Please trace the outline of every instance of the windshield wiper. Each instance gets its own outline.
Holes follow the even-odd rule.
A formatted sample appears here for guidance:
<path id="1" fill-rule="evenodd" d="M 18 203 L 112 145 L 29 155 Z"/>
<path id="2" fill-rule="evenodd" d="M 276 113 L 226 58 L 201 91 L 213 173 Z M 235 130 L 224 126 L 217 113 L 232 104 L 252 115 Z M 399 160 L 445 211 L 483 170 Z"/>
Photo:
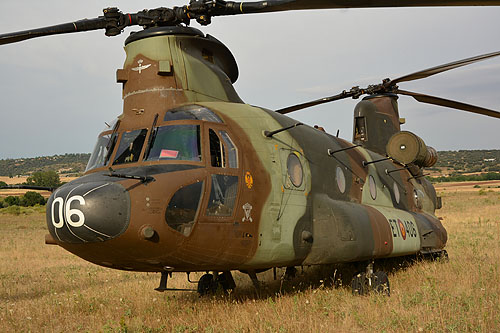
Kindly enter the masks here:
<path id="1" fill-rule="evenodd" d="M 129 179 L 140 180 L 142 184 L 147 184 L 151 182 L 155 181 L 155 178 L 151 176 L 140 176 L 124 174 L 116 173 L 110 166 L 109 171 L 110 171 L 109 174 L 106 175 L 109 177 L 114 177 L 118 178 Z"/>
<path id="2" fill-rule="evenodd" d="M 144 156 L 144 160 L 146 160 L 149 156 L 149 154 L 150 152 L 158 131 L 158 128 L 155 128 L 159 115 L 160 114 L 156 114 L 151 129 L 151 133 L 148 139 L 148 140 L 145 153 Z"/>

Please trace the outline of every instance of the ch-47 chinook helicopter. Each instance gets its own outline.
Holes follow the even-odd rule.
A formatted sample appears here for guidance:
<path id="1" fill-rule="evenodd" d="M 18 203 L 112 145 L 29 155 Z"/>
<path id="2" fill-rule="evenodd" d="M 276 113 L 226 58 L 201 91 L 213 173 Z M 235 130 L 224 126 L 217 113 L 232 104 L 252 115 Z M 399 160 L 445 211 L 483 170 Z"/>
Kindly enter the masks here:
<path id="1" fill-rule="evenodd" d="M 346 263 L 365 263 L 363 271 L 352 279 L 353 290 L 360 293 L 389 286 L 387 275 L 373 268 L 374 260 L 416 254 L 436 256 L 445 255 L 447 232 L 434 214 L 441 204 L 432 185 L 423 176 L 423 168 L 432 166 L 437 160 L 437 153 L 415 134 L 401 130 L 397 101 L 398 95 L 409 95 L 418 101 L 500 118 L 500 112 L 437 97 L 400 90 L 397 84 L 419 79 L 500 55 L 496 52 L 439 66 L 363 88 L 355 87 L 333 96 L 273 111 L 244 104 L 232 86 L 238 76 L 238 68 L 230 51 L 217 39 L 188 26 L 191 19 L 207 26 L 215 16 L 291 10 L 333 8 L 486 5 L 500 5 L 500 0 L 381 1 L 287 0 L 252 2 L 192 1 L 187 6 L 146 10 L 133 14 L 124 14 L 116 8 L 105 8 L 103 16 L 50 27 L 0 35 L 0 45 L 48 35 L 105 29 L 107 36 L 119 35 L 127 26 L 140 25 L 144 30 L 132 33 L 125 42 L 126 58 L 123 68 L 117 71 L 117 81 L 123 84 L 123 113 L 99 136 L 84 176 L 55 190 L 47 204 L 47 244 L 56 244 L 86 260 L 102 266 L 129 271 L 161 272 L 159 291 L 167 290 L 168 276 L 174 272 L 209 272 L 198 281 L 198 292 L 205 294 L 222 286 L 225 290 L 236 287 L 230 271 L 243 270 L 258 287 L 257 272 L 284 266 L 291 275 L 295 266 Z M 345 98 L 356 98 L 367 95 L 354 109 L 353 143 L 296 121 L 284 114 L 312 106 Z"/>

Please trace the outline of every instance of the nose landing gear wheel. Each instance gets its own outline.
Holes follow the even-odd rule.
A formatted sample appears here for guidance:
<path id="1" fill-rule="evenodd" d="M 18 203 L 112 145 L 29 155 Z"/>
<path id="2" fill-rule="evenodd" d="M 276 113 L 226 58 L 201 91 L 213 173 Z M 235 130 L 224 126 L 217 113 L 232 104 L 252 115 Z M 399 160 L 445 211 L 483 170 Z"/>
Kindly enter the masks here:
<path id="1" fill-rule="evenodd" d="M 201 297 L 202 296 L 209 294 L 213 294 L 215 293 L 217 289 L 217 284 L 215 280 L 214 282 L 214 276 L 211 274 L 204 274 L 199 280 L 197 290 Z"/>

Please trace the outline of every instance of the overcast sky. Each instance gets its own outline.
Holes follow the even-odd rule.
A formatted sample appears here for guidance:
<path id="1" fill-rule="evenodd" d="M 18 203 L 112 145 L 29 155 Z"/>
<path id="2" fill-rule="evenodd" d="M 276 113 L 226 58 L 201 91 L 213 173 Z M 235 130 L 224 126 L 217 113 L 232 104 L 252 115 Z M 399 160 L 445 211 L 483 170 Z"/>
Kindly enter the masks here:
<path id="1" fill-rule="evenodd" d="M 222 40 L 234 54 L 241 73 L 235 88 L 246 103 L 274 109 L 338 93 L 355 85 L 363 86 L 456 60 L 499 50 L 500 7 L 477 7 L 447 8 L 368 9 L 334 10 L 289 12 L 214 18 L 211 26 L 202 28 L 195 22 L 193 26 Z M 141 28 L 128 28 L 121 36 L 109 38 L 101 31 L 46 37 L 0 47 L 0 113 L 0 159 L 40 156 L 73 152 L 90 152 L 104 125 L 122 112 L 121 86 L 115 82 L 115 70 L 122 67 L 124 59 L 123 42 L 130 32 Z M 408 120 L 403 128 L 414 132 L 423 138 L 427 144 L 439 150 L 482 149 L 500 149 L 500 120 L 439 107 L 424 105 L 404 96 L 399 99 L 400 115 Z M 124 12 L 136 12 L 145 8 L 182 5 L 189 1 L 151 1 L 111 0 L 64 1 L 2 0 L 0 4 L 0 33 L 5 33 L 101 16 L 103 7 L 116 6 Z M 500 57 L 415 82 L 401 84 L 402 89 L 425 93 L 500 110 Z M 311 125 L 319 124 L 333 134 L 339 129 L 341 137 L 351 140 L 353 109 L 358 101 L 347 100 L 294 113 L 292 117 Z"/>

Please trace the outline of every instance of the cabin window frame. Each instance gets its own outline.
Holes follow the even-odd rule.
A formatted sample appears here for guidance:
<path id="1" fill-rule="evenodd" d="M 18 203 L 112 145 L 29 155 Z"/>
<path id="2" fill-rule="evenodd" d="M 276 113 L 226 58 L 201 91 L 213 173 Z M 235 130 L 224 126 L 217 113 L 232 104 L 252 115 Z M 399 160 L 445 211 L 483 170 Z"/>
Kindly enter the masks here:
<path id="1" fill-rule="evenodd" d="M 112 166 L 119 166 L 128 165 L 140 162 L 143 160 L 144 151 L 148 138 L 151 133 L 150 129 L 146 127 L 140 127 L 135 129 L 125 130 L 121 132 L 118 139 L 115 144 L 114 150 L 115 150 L 110 159 Z M 146 131 L 144 137 L 141 148 L 137 153 L 138 158 L 136 160 L 129 162 L 125 162 L 117 163 L 117 157 L 118 151 L 123 142 L 123 138 L 126 133 L 138 132 L 140 131 Z M 136 136 L 135 141 L 139 136 Z"/>
<path id="2" fill-rule="evenodd" d="M 282 176 L 282 180 L 283 188 L 287 190 L 291 190 L 304 192 L 306 190 L 307 182 L 307 174 L 308 170 L 305 157 L 302 153 L 295 149 L 281 148 L 279 151 L 280 160 L 281 162 Z M 302 173 L 302 181 L 299 187 L 293 184 L 290 178 L 288 170 L 288 159 L 291 154 L 293 154 L 297 157 L 300 162 Z"/>

